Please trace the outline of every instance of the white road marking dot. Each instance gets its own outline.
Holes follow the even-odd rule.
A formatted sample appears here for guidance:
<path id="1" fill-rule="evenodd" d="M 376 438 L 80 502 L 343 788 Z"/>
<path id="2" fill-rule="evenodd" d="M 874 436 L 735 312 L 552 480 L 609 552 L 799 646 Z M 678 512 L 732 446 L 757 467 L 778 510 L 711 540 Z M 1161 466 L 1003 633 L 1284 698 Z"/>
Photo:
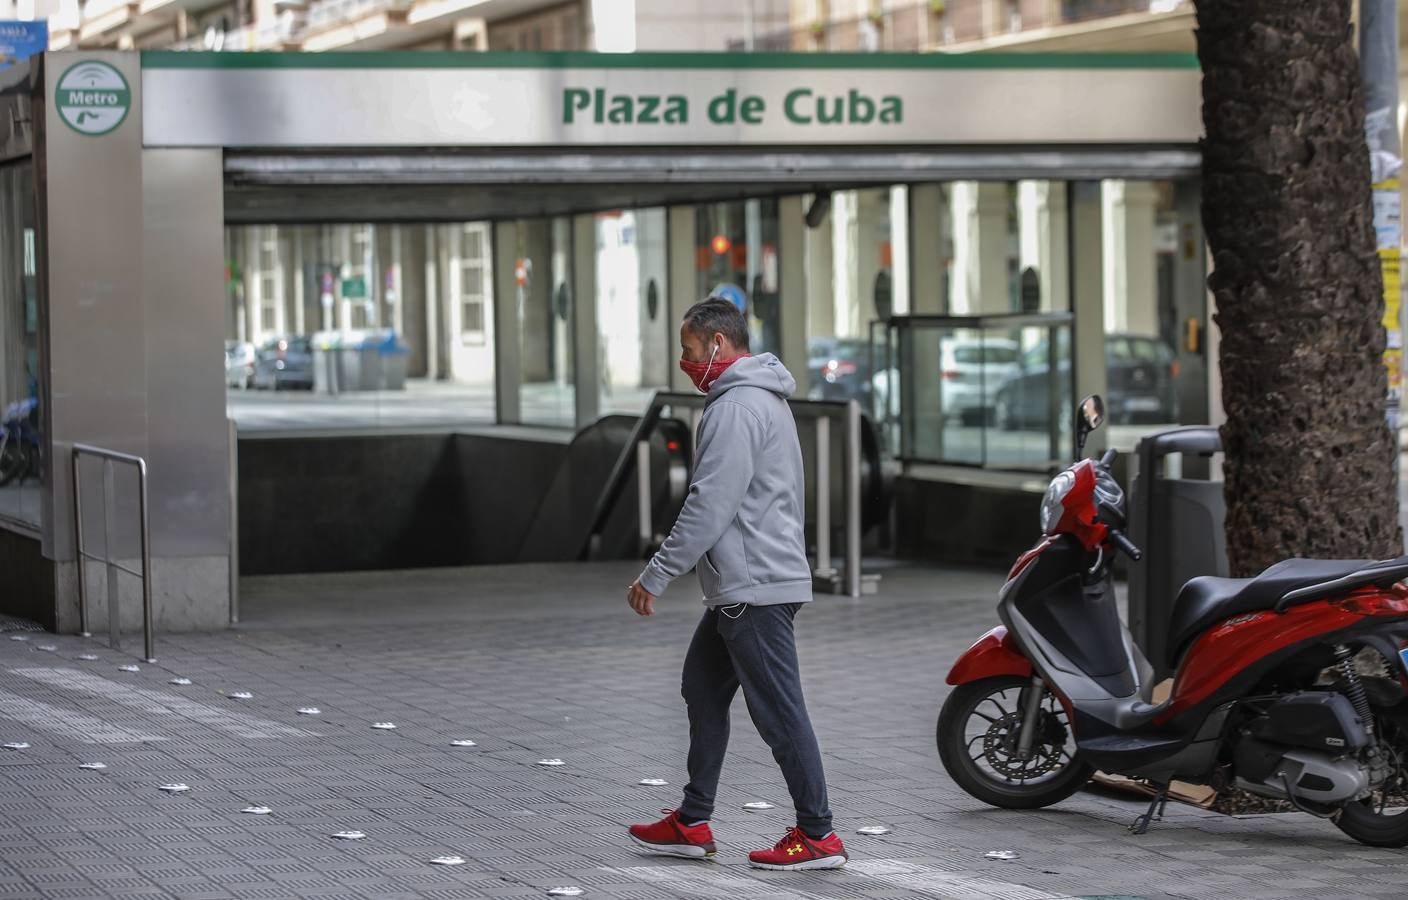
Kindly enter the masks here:
<path id="1" fill-rule="evenodd" d="M 430 864 L 444 866 L 457 866 L 465 864 L 465 859 L 458 856 L 442 856 L 430 860 Z"/>
<path id="2" fill-rule="evenodd" d="M 365 833 L 358 831 L 339 831 L 330 836 L 339 840 L 361 840 L 366 837 Z"/>
<path id="3" fill-rule="evenodd" d="M 269 807 L 259 806 L 250 806 L 241 810 L 241 813 L 253 815 L 269 815 L 272 811 Z"/>
<path id="4" fill-rule="evenodd" d="M 460 747 L 473 747 L 477 746 L 476 742 L 472 740 L 454 740 L 450 742 L 451 746 Z"/>
<path id="5" fill-rule="evenodd" d="M 541 759 L 536 762 L 536 765 L 543 767 L 560 767 L 565 766 L 565 762 L 561 759 L 553 758 Z"/>
<path id="6" fill-rule="evenodd" d="M 775 805 L 765 801 L 756 801 L 743 804 L 743 809 L 751 811 L 761 811 L 774 809 Z"/>
<path id="7" fill-rule="evenodd" d="M 190 791 L 190 787 L 183 783 L 173 783 L 160 786 L 159 790 L 172 794 L 183 793 Z"/>

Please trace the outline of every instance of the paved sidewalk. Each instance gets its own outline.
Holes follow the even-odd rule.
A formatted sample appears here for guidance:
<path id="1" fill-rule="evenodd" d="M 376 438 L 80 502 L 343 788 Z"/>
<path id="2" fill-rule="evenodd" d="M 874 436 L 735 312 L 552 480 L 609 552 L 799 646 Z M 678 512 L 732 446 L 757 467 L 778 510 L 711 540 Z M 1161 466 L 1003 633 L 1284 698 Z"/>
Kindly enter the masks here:
<path id="1" fill-rule="evenodd" d="M 999 575 L 904 568 L 888 571 L 881 595 L 856 601 L 823 597 L 798 617 L 806 689 L 825 757 L 838 826 L 854 857 L 847 869 L 828 873 L 757 873 L 746 868 L 746 851 L 775 841 L 792 820 L 780 776 L 740 705 L 715 824 L 721 850 L 713 864 L 639 856 L 624 839 L 624 826 L 678 802 L 687 739 L 678 665 L 701 608 L 692 585 L 678 584 L 653 620 L 636 619 L 623 601 L 634 565 L 600 564 L 285 578 L 246 582 L 243 626 L 222 634 L 161 636 L 157 663 L 130 674 L 141 636 L 130 637 L 127 655 L 75 637 L 32 634 L 22 643 L 0 634 L 0 742 L 28 741 L 26 751 L 0 751 L 0 898 L 534 898 L 557 886 L 578 885 L 588 898 L 1046 898 L 1109 896 L 1201 898 L 1399 897 L 1408 881 L 1408 853 L 1360 847 L 1323 822 L 1296 815 L 1234 819 L 1181 807 L 1145 838 L 1125 832 L 1142 804 L 1086 793 L 1043 813 L 990 810 L 954 788 L 939 765 L 932 736 L 948 664 L 990 624 Z M 894 831 L 878 839 L 854 833 L 872 823 Z M 1017 849 L 1015 862 L 987 860 L 993 849 Z M 755 799 L 778 805 L 763 814 L 741 809 Z M 454 868 L 428 864 L 446 854 L 466 860 Z M 364 841 L 333 840 L 343 830 L 362 830 Z M 176 781 L 191 790 L 168 796 L 158 786 Z M 639 786 L 648 776 L 668 779 L 667 788 Z M 243 814 L 253 804 L 272 808 L 268 816 Z M 559 769 L 536 766 L 542 758 L 561 758 Z"/>

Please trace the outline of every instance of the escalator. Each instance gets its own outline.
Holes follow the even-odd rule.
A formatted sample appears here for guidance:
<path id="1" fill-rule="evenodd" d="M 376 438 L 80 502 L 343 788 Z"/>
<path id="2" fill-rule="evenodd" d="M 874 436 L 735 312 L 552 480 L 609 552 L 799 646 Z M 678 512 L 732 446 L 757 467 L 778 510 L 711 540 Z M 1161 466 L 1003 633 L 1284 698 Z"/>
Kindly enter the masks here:
<path id="1" fill-rule="evenodd" d="M 656 400 L 643 417 L 609 415 L 577 433 L 552 480 L 547 485 L 514 561 L 533 562 L 646 558 L 669 533 L 687 495 L 694 440 L 688 423 L 662 414 L 665 404 Z M 877 433 L 867 418 L 861 419 L 861 533 L 869 534 L 887 521 L 892 474 L 882 454 Z M 812 536 L 815 530 L 816 419 L 798 417 L 797 422 L 806 471 L 807 531 Z M 836 538 L 844 526 L 844 443 L 833 439 L 831 467 L 831 521 Z M 639 442 L 647 441 L 650 448 L 650 535 L 642 535 L 640 525 L 637 463 Z M 840 539 L 833 539 L 832 547 L 841 547 Z"/>
<path id="2" fill-rule="evenodd" d="M 561 464 L 546 486 L 514 562 L 576 561 L 590 544 L 595 559 L 640 559 L 651 547 L 641 545 L 636 490 L 621 491 L 604 504 L 602 492 L 622 458 L 629 455 L 633 474 L 641 417 L 610 414 L 576 433 Z M 651 468 L 651 522 L 667 534 L 684 501 L 692 442 L 688 426 L 676 419 L 657 418 L 649 436 Z"/>

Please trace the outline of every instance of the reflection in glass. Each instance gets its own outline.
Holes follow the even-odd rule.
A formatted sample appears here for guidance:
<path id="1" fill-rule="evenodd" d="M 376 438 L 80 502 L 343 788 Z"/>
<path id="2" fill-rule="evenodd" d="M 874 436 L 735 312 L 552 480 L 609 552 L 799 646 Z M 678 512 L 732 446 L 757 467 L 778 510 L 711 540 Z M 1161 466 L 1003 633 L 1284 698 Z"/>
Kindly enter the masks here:
<path id="1" fill-rule="evenodd" d="M 575 395 L 573 321 L 574 316 L 572 250 L 572 220 L 566 216 L 552 219 L 519 220 L 516 227 L 515 282 L 520 325 L 520 381 L 521 421 L 526 424 L 568 427 L 575 426 Z"/>
<path id="2" fill-rule="evenodd" d="M 596 243 L 598 363 L 600 382 L 600 413 L 641 415 L 656 391 L 666 388 L 677 334 L 675 324 L 670 322 L 665 296 L 668 272 L 666 228 L 667 214 L 663 207 L 598 215 L 595 224 Z"/>
<path id="3" fill-rule="evenodd" d="M 778 251 L 779 239 L 777 199 L 757 199 L 744 201 L 707 204 L 696 207 L 696 232 L 699 245 L 696 249 L 697 296 L 699 300 L 712 295 L 724 296 L 739 304 L 749 319 L 752 350 L 756 353 L 780 351 L 779 268 Z"/>
<path id="4" fill-rule="evenodd" d="M 33 165 L 27 161 L 0 167 L 0 516 L 34 526 L 40 525 L 41 486 L 45 476 L 40 407 L 41 390 L 38 357 L 37 247 L 34 225 Z"/>
<path id="5" fill-rule="evenodd" d="M 887 421 L 893 434 L 897 421 L 900 456 L 915 461 L 1005 469 L 1042 471 L 1063 459 L 1072 440 L 1068 411 L 1073 405 L 1068 317 L 1052 317 L 1048 323 L 1006 326 L 993 321 L 960 328 L 950 319 L 944 324 L 899 318 L 892 323 L 887 351 L 890 364 L 873 376 L 874 408 L 889 411 Z"/>
<path id="6" fill-rule="evenodd" d="M 243 226 L 226 229 L 225 340 L 224 361 L 229 413 L 244 431 L 316 428 L 413 427 L 493 421 L 493 282 L 490 225 L 481 222 L 440 225 L 367 224 Z"/>

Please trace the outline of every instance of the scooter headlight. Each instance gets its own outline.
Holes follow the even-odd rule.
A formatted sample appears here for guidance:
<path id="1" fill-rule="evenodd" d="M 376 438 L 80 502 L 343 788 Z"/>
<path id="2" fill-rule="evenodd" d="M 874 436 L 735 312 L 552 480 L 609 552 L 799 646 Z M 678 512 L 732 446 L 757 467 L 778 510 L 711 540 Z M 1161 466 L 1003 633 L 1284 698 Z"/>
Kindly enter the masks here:
<path id="1" fill-rule="evenodd" d="M 1040 514 L 1042 533 L 1050 534 L 1059 522 L 1064 512 L 1063 501 L 1075 484 L 1075 475 L 1068 469 L 1058 474 L 1051 482 L 1044 496 Z"/>

